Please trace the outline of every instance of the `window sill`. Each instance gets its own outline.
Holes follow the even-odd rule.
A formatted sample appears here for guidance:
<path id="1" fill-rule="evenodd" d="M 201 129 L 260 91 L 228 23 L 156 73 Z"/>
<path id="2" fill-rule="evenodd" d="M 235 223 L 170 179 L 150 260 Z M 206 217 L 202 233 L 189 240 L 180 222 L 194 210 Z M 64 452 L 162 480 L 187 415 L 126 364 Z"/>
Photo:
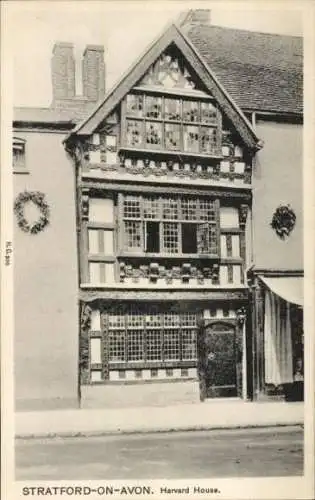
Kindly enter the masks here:
<path id="1" fill-rule="evenodd" d="M 26 169 L 21 167 L 20 168 L 16 167 L 18 168 L 14 168 L 13 171 L 14 174 L 30 174 L 30 171 Z"/>
<path id="2" fill-rule="evenodd" d="M 212 260 L 219 261 L 220 259 L 219 255 L 215 254 L 197 254 L 193 253 L 193 254 L 188 253 L 186 254 L 164 253 L 151 253 L 126 251 L 122 251 L 116 256 L 119 258 L 128 257 L 128 258 L 132 257 L 137 258 L 146 258 L 153 259 L 151 258 L 160 259 L 172 259 L 183 260 L 187 259 L 194 260 Z"/>
<path id="3" fill-rule="evenodd" d="M 180 157 L 181 159 L 186 158 L 195 159 L 212 160 L 210 159 L 217 160 L 224 160 L 222 154 L 218 154 L 214 153 L 208 154 L 193 152 L 188 152 L 177 150 L 156 149 L 148 147 L 146 148 L 140 148 L 126 145 L 122 145 L 118 152 L 122 151 L 135 152 L 135 153 L 148 154 L 148 153 L 153 154 L 164 156 L 171 156 Z"/>

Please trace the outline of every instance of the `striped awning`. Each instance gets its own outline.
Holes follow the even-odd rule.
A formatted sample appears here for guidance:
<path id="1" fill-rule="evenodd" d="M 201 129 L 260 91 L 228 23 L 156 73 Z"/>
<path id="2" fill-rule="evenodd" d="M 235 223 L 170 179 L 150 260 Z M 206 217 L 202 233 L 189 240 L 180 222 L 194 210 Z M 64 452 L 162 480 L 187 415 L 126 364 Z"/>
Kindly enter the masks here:
<path id="1" fill-rule="evenodd" d="M 290 303 L 298 305 L 302 307 L 304 302 L 303 285 L 303 277 L 288 277 L 284 276 L 274 277 L 270 277 L 260 276 L 260 278 L 264 283 L 272 292 L 286 301 Z"/>

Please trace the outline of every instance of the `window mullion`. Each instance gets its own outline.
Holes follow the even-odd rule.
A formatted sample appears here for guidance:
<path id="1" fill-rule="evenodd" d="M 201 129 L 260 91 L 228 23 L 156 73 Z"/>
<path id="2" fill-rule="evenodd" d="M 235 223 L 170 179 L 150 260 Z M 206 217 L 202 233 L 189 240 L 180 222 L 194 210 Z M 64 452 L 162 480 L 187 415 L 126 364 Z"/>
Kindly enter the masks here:
<path id="1" fill-rule="evenodd" d="M 215 211 L 216 225 L 216 231 L 217 239 L 216 243 L 217 249 L 217 255 L 219 255 L 221 254 L 220 243 L 220 201 L 218 197 L 214 202 Z"/>
<path id="2" fill-rule="evenodd" d="M 178 222 L 177 220 L 177 225 L 178 229 L 177 234 L 178 232 L 178 248 L 179 252 L 178 253 L 182 255 L 183 254 L 182 249 L 182 222 Z M 178 218 L 179 220 L 183 220 L 181 202 L 181 198 L 178 198 L 177 202 L 178 214 Z"/>
<path id="3" fill-rule="evenodd" d="M 160 335 L 161 345 L 161 357 L 163 363 L 165 360 L 165 352 L 164 337 L 165 321 L 164 314 L 165 316 L 164 310 L 161 315 L 161 331 Z"/>
<path id="4" fill-rule="evenodd" d="M 126 314 L 124 314 L 124 321 L 125 333 L 124 337 L 125 355 L 125 362 L 128 363 L 128 315 Z"/>
<path id="5" fill-rule="evenodd" d="M 181 363 L 183 360 L 183 345 L 182 334 L 183 324 L 182 326 L 183 320 L 183 313 L 182 315 L 179 311 L 179 356 Z"/>

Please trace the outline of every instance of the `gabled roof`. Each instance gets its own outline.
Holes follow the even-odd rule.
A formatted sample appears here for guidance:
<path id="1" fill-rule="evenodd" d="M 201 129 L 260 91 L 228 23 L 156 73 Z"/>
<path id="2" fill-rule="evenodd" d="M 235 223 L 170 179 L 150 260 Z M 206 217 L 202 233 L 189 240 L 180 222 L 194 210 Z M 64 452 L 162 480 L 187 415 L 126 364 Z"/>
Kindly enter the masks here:
<path id="1" fill-rule="evenodd" d="M 180 51 L 197 74 L 204 85 L 217 101 L 224 113 L 231 121 L 246 145 L 251 149 L 259 149 L 259 141 L 251 125 L 235 102 L 222 86 L 214 74 L 186 36 L 173 23 L 149 48 L 131 68 L 124 76 L 120 82 L 112 89 L 89 117 L 76 127 L 66 140 L 75 134 L 80 135 L 91 135 L 99 124 L 117 105 L 139 80 L 161 54 L 173 43 Z"/>
<path id="2" fill-rule="evenodd" d="M 188 37 L 222 84 L 228 93 L 243 110 L 252 110 L 301 114 L 303 110 L 303 38 L 294 36 L 259 33 L 210 25 L 192 25 L 184 29 Z"/>

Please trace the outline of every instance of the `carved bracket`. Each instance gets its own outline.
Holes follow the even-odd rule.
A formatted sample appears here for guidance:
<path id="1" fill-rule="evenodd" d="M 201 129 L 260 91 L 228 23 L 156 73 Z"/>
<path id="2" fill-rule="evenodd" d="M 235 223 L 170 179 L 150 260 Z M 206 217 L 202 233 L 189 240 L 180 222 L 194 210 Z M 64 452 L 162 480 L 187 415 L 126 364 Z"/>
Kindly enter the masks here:
<path id="1" fill-rule="evenodd" d="M 83 188 L 81 194 L 81 212 L 82 220 L 88 220 L 89 216 L 89 189 Z"/>
<path id="2" fill-rule="evenodd" d="M 247 204 L 241 204 L 239 208 L 239 221 L 240 227 L 243 231 L 245 228 L 248 212 L 248 208 L 249 208 Z"/>

